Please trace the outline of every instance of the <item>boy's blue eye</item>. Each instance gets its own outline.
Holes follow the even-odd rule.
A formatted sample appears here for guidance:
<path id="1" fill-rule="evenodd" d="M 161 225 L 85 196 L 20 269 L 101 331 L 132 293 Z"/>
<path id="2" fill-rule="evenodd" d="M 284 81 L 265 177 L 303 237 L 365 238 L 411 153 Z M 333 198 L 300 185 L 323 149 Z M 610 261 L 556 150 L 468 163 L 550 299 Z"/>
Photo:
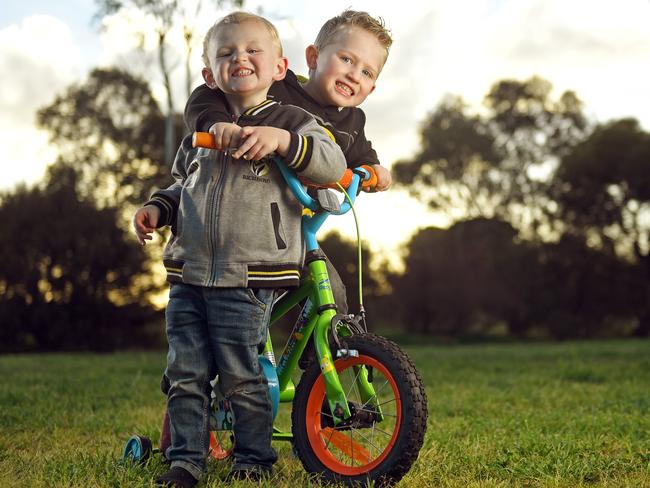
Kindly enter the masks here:
<path id="1" fill-rule="evenodd" d="M 346 63 L 351 63 L 352 61 L 353 60 L 349 57 L 347 56 L 341 56 L 341 60 Z"/>
<path id="2" fill-rule="evenodd" d="M 260 52 L 260 50 L 258 49 L 251 48 L 253 49 L 249 49 L 248 52 L 250 54 L 255 54 Z"/>
<path id="3" fill-rule="evenodd" d="M 374 76 L 372 72 L 368 70 L 363 70 L 362 72 L 364 76 L 365 76 L 372 79 Z"/>

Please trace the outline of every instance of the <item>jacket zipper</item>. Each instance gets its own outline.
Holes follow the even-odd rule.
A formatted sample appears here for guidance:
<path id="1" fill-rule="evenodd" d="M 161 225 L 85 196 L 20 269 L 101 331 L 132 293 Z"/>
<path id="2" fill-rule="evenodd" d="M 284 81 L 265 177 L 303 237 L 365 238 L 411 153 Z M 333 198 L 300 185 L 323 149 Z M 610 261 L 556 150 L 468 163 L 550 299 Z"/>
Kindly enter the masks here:
<path id="1" fill-rule="evenodd" d="M 206 220 L 206 227 L 207 237 L 211 251 L 210 262 L 210 270 L 207 282 L 207 286 L 213 286 L 216 281 L 216 273 L 217 269 L 216 262 L 216 258 L 218 243 L 218 232 L 219 226 L 214 224 L 218 222 L 219 209 L 222 191 L 222 187 L 225 176 L 226 169 L 228 165 L 225 159 L 225 154 L 220 151 L 218 161 L 221 166 L 221 170 L 217 181 L 213 187 L 214 189 L 209 192 L 210 198 L 208 210 L 208 217 Z"/>

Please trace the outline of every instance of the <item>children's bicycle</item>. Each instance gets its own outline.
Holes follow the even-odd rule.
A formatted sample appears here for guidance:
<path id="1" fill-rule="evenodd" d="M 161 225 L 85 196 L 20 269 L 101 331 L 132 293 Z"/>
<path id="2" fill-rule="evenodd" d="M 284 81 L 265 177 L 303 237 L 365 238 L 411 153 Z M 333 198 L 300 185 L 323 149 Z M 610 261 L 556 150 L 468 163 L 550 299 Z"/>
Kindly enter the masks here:
<path id="1" fill-rule="evenodd" d="M 274 355 L 270 332 L 260 361 L 267 379 L 275 418 L 280 403 L 291 402 L 291 432 L 285 432 L 274 426 L 273 440 L 290 441 L 305 470 L 337 483 L 389 486 L 400 480 L 411 468 L 422 446 L 427 423 L 427 401 L 423 382 L 412 361 L 400 347 L 387 339 L 367 332 L 363 307 L 357 315 L 337 314 L 323 253 L 320 249 L 316 237 L 317 232 L 329 215 L 341 215 L 352 209 L 360 185 L 374 176 L 366 169 L 347 170 L 345 178 L 349 184 L 347 191 L 340 185 L 345 198 L 342 204 L 329 190 L 319 189 L 315 198 L 309 195 L 295 174 L 277 157 L 275 162 L 295 196 L 308 211 L 303 215 L 303 231 L 309 275 L 298 288 L 283 295 L 273 305 L 271 325 L 297 306 L 303 305 L 278 362 Z M 212 397 L 210 457 L 224 460 L 231 454 L 234 443 L 233 417 L 228 400 L 214 387 Z M 132 436 L 126 444 L 123 457 L 142 463 L 154 452 L 151 441 L 144 436 Z M 296 387 L 291 379 L 306 348 L 311 358 Z M 216 147 L 211 133 L 196 133 L 194 145 L 210 148 Z"/>

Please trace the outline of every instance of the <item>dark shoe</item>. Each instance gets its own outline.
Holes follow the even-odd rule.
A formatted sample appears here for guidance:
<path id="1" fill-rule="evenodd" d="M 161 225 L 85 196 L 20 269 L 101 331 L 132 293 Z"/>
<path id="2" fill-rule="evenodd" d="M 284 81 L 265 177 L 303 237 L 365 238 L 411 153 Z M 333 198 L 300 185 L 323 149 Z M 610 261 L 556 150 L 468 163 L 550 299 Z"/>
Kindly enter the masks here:
<path id="1" fill-rule="evenodd" d="M 250 469 L 235 469 L 231 470 L 226 479 L 226 481 L 244 480 L 254 482 L 258 482 L 271 476 L 271 470 L 264 468 L 252 468 Z"/>
<path id="2" fill-rule="evenodd" d="M 167 473 L 155 479 L 156 486 L 161 487 L 189 488 L 193 488 L 197 484 L 198 480 L 193 477 L 188 471 L 181 467 L 175 466 L 170 469 Z"/>

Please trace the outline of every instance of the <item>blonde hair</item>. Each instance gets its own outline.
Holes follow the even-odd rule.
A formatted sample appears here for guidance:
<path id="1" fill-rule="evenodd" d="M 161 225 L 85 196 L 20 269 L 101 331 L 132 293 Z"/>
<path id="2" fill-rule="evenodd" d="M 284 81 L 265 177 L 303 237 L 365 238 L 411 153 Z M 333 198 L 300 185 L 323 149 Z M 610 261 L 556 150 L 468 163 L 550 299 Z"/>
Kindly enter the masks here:
<path id="1" fill-rule="evenodd" d="M 229 14 L 219 20 L 209 29 L 204 38 L 203 43 L 203 49 L 202 58 L 204 63 L 207 68 L 210 68 L 210 61 L 208 57 L 208 49 L 209 43 L 212 37 L 215 36 L 219 29 L 226 25 L 237 24 L 241 24 L 247 21 L 255 21 L 259 22 L 265 26 L 270 34 L 280 56 L 282 56 L 282 46 L 278 32 L 275 26 L 268 20 L 258 15 L 242 11 L 238 11 Z"/>
<path id="2" fill-rule="evenodd" d="M 385 23 L 381 17 L 375 18 L 366 12 L 360 11 L 356 11 L 348 9 L 336 16 L 328 20 L 321 28 L 315 40 L 314 44 L 319 51 L 333 42 L 338 32 L 345 27 L 350 26 L 356 26 L 366 31 L 374 36 L 385 50 L 385 54 L 384 63 L 387 58 L 393 41 L 389 29 L 385 28 Z"/>

